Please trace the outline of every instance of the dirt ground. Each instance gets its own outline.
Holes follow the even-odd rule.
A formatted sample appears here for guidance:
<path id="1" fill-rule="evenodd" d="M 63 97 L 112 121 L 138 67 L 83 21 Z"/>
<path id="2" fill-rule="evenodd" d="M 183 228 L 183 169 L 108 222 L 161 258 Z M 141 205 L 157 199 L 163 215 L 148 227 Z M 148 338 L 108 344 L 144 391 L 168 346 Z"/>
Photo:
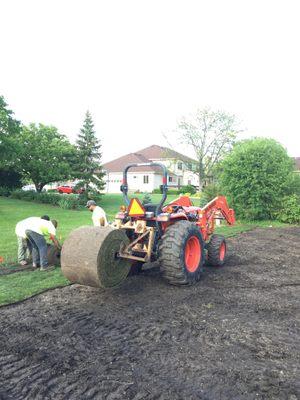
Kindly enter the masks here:
<path id="1" fill-rule="evenodd" d="M 137 276 L 130 277 L 121 288 L 107 291 L 74 285 L 66 288 L 49 291 L 19 304 L 0 308 L 0 399 L 135 399 L 208 399 L 279 399 L 300 400 L 299 310 L 300 305 L 300 228 L 282 229 L 257 229 L 228 240 L 230 251 L 228 262 L 222 269 L 205 269 L 202 281 L 192 287 L 172 287 L 161 281 L 158 268 L 149 269 Z"/>

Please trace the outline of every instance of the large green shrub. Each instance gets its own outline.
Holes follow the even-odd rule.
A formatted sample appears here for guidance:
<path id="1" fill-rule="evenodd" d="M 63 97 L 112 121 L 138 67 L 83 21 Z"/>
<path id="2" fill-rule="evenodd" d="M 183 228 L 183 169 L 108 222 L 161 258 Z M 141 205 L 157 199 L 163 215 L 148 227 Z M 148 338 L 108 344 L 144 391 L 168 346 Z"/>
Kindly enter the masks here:
<path id="1" fill-rule="evenodd" d="M 300 196 L 300 174 L 298 173 L 292 173 L 294 174 L 290 174 L 287 180 L 287 190 L 286 194 L 289 195 L 295 194 L 299 196 Z"/>
<path id="2" fill-rule="evenodd" d="M 281 208 L 279 212 L 276 215 L 279 221 L 286 223 L 295 224 L 299 224 L 300 222 L 300 197 L 295 194 L 293 195 L 287 196 L 282 199 Z"/>
<path id="3" fill-rule="evenodd" d="M 260 138 L 254 138 L 237 143 L 230 154 L 223 160 L 220 181 L 222 190 L 227 197 L 239 217 L 252 220 L 259 219 L 273 219 L 280 208 L 283 197 L 290 191 L 293 171 L 293 164 L 285 149 L 279 143 L 272 139 Z"/>

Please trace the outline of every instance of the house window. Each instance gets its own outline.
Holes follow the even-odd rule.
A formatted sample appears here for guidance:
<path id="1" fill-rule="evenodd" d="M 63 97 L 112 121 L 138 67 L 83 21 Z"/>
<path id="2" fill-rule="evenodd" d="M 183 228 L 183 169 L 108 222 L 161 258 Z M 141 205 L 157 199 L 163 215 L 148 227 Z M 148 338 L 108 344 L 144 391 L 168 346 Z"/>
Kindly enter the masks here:
<path id="1" fill-rule="evenodd" d="M 178 162 L 177 166 L 178 170 L 182 170 L 182 162 Z"/>
<path id="2" fill-rule="evenodd" d="M 173 179 L 170 175 L 169 178 L 169 182 L 173 182 Z"/>
<path id="3" fill-rule="evenodd" d="M 191 185 L 191 180 L 188 180 L 188 185 Z"/>
<path id="4" fill-rule="evenodd" d="M 143 178 L 143 182 L 144 184 L 148 184 L 149 182 L 149 176 L 148 175 L 144 175 Z"/>

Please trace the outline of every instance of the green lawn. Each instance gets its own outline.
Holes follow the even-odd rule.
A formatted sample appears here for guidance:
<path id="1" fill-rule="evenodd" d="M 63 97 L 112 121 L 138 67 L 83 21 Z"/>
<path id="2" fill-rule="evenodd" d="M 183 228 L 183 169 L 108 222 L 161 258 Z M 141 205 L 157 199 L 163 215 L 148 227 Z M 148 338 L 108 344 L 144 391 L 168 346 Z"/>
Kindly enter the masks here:
<path id="1" fill-rule="evenodd" d="M 0 259 L 3 258 L 2 267 L 9 264 L 16 262 L 17 246 L 16 237 L 14 232 L 16 223 L 21 220 L 30 216 L 40 216 L 44 214 L 49 214 L 50 218 L 57 219 L 59 224 L 57 236 L 63 241 L 72 230 L 83 225 L 91 225 L 91 213 L 85 209 L 77 211 L 73 210 L 64 210 L 54 206 L 0 197 Z M 68 285 L 68 281 L 63 276 L 60 269 L 57 268 L 53 271 L 46 272 L 34 271 L 28 271 L 20 272 L 9 275 L 0 275 L 0 305 L 13 303 L 27 298 L 51 288 Z M 261 222 L 238 222 L 233 226 L 222 226 L 217 228 L 217 232 L 221 233 L 225 236 L 232 236 L 245 231 L 252 229 L 257 226 L 265 227 L 274 226 L 284 226 L 286 225 L 276 222 L 265 221 Z M 104 195 L 100 205 L 105 209 L 110 221 L 113 219 L 121 204 L 123 205 L 122 196 L 118 194 Z M 157 203 L 161 196 L 159 195 L 152 195 L 152 201 Z M 178 196 L 168 196 L 169 202 Z M 137 195 L 141 198 L 144 195 Z M 197 204 L 197 198 L 194 203 Z"/>
<path id="2" fill-rule="evenodd" d="M 66 286 L 71 283 L 62 275 L 60 268 L 56 268 L 54 271 L 42 272 L 38 270 L 34 271 L 26 271 L 8 275 L 0 276 L 0 306 L 2 305 L 14 303 L 18 301 L 23 300 L 51 288 Z"/>

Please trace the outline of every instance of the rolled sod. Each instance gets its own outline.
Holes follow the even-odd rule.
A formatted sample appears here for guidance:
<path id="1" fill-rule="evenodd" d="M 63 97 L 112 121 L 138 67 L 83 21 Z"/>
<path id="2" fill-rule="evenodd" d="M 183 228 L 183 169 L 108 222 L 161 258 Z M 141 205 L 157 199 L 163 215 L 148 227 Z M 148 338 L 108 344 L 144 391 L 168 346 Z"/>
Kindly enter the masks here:
<path id="1" fill-rule="evenodd" d="M 61 254 L 61 265 L 64 276 L 72 282 L 95 287 L 102 287 L 106 288 L 118 286 L 128 275 L 132 262 L 129 260 L 118 258 L 117 255 L 121 247 L 129 244 L 129 240 L 125 232 L 119 229 L 113 229 L 110 227 L 99 227 L 83 226 L 71 232 L 68 238 L 64 242 Z"/>

